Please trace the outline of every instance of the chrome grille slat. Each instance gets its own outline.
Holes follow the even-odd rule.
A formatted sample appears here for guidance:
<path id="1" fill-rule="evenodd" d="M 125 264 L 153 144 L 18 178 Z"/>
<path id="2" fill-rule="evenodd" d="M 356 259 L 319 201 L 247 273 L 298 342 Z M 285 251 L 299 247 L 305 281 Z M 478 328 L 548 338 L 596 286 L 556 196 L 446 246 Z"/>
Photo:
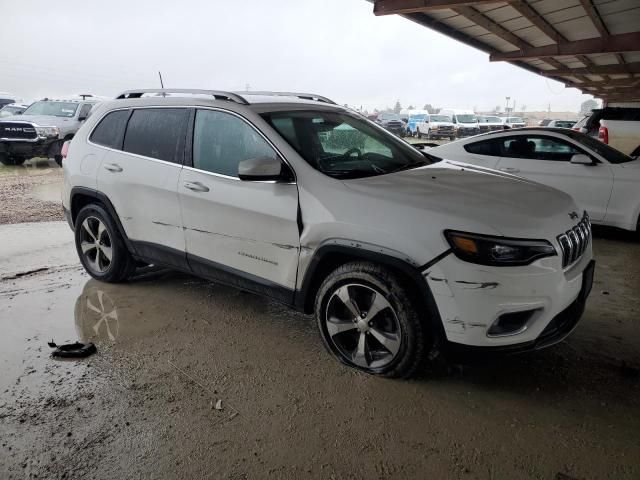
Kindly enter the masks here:
<path id="1" fill-rule="evenodd" d="M 588 214 L 585 212 L 580 222 L 575 226 L 569 230 L 559 235 L 557 238 L 562 254 L 562 262 L 563 268 L 571 265 L 581 258 L 588 246 L 592 236 L 590 220 Z"/>

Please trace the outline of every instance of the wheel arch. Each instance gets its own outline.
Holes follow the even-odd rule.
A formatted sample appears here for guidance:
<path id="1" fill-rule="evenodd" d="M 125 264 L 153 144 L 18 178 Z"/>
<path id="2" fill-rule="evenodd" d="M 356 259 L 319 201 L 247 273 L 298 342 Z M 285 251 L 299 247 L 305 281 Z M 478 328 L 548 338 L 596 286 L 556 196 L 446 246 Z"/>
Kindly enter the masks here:
<path id="1" fill-rule="evenodd" d="M 135 249 L 132 243 L 126 234 L 119 217 L 113 205 L 107 196 L 102 192 L 84 187 L 73 187 L 70 196 L 70 215 L 71 223 L 74 227 L 77 216 L 81 209 L 90 204 L 98 204 L 107 210 L 117 227 L 127 247 L 132 254 L 135 254 Z"/>
<path id="2" fill-rule="evenodd" d="M 416 300 L 421 311 L 426 313 L 432 332 L 436 334 L 442 339 L 446 338 L 440 315 L 431 291 L 418 266 L 412 264 L 407 261 L 385 253 L 370 250 L 356 246 L 340 245 L 331 244 L 319 247 L 309 262 L 300 289 L 296 291 L 295 302 L 297 308 L 307 313 L 312 313 L 316 295 L 324 279 L 334 270 L 344 264 L 354 261 L 369 261 L 387 268 L 397 275 L 409 291 L 410 295 Z"/>

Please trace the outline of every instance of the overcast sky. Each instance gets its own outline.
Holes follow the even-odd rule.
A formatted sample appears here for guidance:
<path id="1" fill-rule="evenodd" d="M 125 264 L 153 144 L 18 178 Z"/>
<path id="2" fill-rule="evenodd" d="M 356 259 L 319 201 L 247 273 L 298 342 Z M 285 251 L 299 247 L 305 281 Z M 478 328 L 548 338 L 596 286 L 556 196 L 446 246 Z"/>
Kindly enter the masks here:
<path id="1" fill-rule="evenodd" d="M 89 93 L 111 97 L 126 88 L 159 88 L 157 70 L 162 71 L 166 87 L 185 87 L 233 90 L 275 90 L 308 91 L 325 95 L 339 102 L 367 109 L 392 107 L 398 99 L 403 106 L 427 104 L 484 110 L 504 105 L 507 94 L 529 110 L 568 110 L 577 111 L 581 102 L 589 98 L 576 90 L 504 63 L 489 63 L 487 55 L 398 16 L 374 17 L 372 4 L 364 0 L 256 0 L 106 1 L 66 0 L 57 2 L 35 0 L 11 2 L 0 0 L 0 91 L 11 91 L 26 100 L 47 96 Z"/>

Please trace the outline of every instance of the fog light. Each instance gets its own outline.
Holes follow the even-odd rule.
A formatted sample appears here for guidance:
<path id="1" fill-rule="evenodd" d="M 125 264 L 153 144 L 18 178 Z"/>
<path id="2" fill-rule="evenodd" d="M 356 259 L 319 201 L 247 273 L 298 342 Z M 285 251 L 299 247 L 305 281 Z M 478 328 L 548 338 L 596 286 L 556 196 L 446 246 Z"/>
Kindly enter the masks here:
<path id="1" fill-rule="evenodd" d="M 523 311 L 506 313 L 498 317 L 487 332 L 487 336 L 492 337 L 496 337 L 514 335 L 524 332 L 526 330 L 529 321 L 537 309 Z"/>

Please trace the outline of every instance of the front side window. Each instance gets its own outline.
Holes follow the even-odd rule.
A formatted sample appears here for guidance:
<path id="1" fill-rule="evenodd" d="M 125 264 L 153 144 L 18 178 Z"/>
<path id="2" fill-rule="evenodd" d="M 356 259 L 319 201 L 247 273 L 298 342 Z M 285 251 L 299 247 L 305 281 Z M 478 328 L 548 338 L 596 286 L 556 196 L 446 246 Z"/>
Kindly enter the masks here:
<path id="1" fill-rule="evenodd" d="M 182 163 L 184 144 L 188 115 L 188 110 L 183 108 L 150 108 L 135 110 L 130 117 L 124 139 L 123 150 L 127 152 L 174 163 Z"/>
<path id="2" fill-rule="evenodd" d="M 503 156 L 511 158 L 520 158 L 555 161 L 570 161 L 572 156 L 583 152 L 579 150 L 571 144 L 562 140 L 556 138 L 543 136 L 526 136 L 522 136 L 502 138 L 502 144 Z"/>
<path id="3" fill-rule="evenodd" d="M 78 113 L 78 117 L 81 118 L 83 117 L 86 118 L 88 117 L 91 110 L 93 106 L 92 104 L 85 104 L 80 108 L 80 112 Z"/>
<path id="4" fill-rule="evenodd" d="M 120 149 L 122 146 L 122 140 L 128 117 L 129 119 L 129 110 L 119 110 L 107 114 L 99 123 L 93 131 L 90 137 L 90 141 L 99 145 L 115 149 Z"/>
<path id="5" fill-rule="evenodd" d="M 237 178 L 239 163 L 244 160 L 262 157 L 277 158 L 277 154 L 264 138 L 251 126 L 247 122 L 232 114 L 213 110 L 197 110 L 195 119 L 193 143 L 193 167 L 210 172 Z"/>
<path id="6" fill-rule="evenodd" d="M 347 112 L 325 111 L 293 111 L 268 113 L 262 115 L 280 134 L 312 167 L 333 178 L 348 179 L 380 175 L 402 170 L 419 167 L 438 160 L 434 157 L 422 154 L 395 136 L 374 126 L 360 117 Z"/>
<path id="7" fill-rule="evenodd" d="M 78 103 L 70 102 L 44 101 L 39 101 L 34 103 L 24 111 L 23 115 L 41 115 L 61 117 L 70 118 L 74 117 L 78 107 Z"/>

